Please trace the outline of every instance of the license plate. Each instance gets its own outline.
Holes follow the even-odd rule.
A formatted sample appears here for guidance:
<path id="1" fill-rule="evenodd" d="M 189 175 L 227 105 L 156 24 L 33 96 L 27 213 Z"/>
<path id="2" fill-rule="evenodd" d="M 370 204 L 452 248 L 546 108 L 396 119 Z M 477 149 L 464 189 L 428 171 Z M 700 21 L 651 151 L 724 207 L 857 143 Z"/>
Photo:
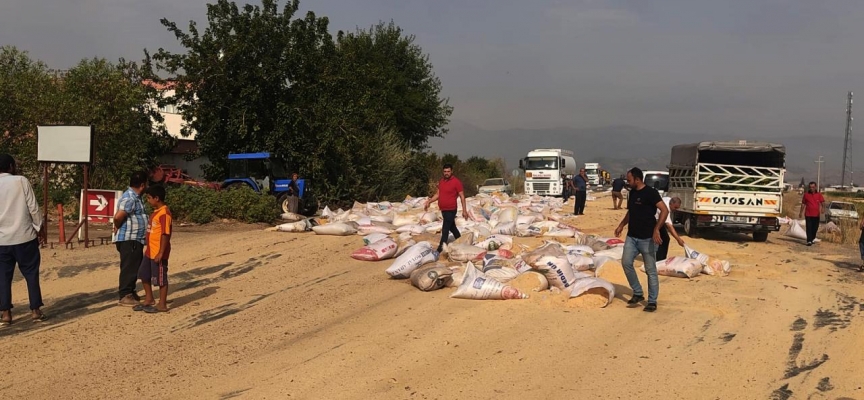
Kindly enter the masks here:
<path id="1" fill-rule="evenodd" d="M 712 216 L 712 222 L 722 222 L 741 223 L 745 223 L 754 224 L 758 223 L 758 218 L 753 217 L 737 216 Z"/>

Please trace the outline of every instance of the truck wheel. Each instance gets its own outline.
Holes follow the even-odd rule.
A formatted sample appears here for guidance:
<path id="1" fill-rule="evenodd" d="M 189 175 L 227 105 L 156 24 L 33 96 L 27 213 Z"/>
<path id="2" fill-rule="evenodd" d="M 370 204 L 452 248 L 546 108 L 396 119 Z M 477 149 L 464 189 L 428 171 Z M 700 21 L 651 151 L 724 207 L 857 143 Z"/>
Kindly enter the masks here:
<path id="1" fill-rule="evenodd" d="M 753 232 L 753 236 L 754 242 L 766 242 L 768 237 L 769 232 L 765 231 L 756 231 L 758 232 Z"/>
<path id="2" fill-rule="evenodd" d="M 698 230 L 696 226 L 696 221 L 694 216 L 689 216 L 684 218 L 684 228 L 685 232 L 689 237 L 694 238 L 698 238 L 699 234 Z"/>

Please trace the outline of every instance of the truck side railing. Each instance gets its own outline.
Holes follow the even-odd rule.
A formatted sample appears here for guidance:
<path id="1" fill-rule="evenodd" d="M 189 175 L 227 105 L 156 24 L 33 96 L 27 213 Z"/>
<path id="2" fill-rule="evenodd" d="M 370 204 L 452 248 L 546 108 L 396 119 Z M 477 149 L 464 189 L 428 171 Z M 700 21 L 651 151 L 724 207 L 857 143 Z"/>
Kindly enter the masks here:
<path id="1" fill-rule="evenodd" d="M 670 189 L 690 189 L 701 186 L 711 190 L 781 191 L 783 187 L 784 173 L 782 168 L 757 167 L 753 166 L 741 166 L 722 164 L 700 163 L 695 167 L 680 167 L 670 166 Z"/>

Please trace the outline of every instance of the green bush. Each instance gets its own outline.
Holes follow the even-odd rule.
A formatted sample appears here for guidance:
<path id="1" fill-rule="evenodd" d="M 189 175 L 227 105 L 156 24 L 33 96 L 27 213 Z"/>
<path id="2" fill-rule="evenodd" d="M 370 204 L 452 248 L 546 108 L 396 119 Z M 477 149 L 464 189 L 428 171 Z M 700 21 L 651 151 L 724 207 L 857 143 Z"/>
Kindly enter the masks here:
<path id="1" fill-rule="evenodd" d="M 208 189 L 189 186 L 167 187 L 166 201 L 175 219 L 179 221 L 186 221 L 201 224 L 209 223 L 216 219 L 232 219 L 247 223 L 265 222 L 269 223 L 275 221 L 281 213 L 273 196 L 258 194 L 248 187 L 229 190 L 216 191 Z"/>

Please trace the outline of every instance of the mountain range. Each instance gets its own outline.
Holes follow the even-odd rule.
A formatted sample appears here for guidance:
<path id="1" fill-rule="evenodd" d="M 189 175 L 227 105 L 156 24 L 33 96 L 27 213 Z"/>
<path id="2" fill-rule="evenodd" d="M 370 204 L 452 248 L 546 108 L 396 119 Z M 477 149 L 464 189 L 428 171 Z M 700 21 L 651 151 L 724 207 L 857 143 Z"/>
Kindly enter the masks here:
<path id="1" fill-rule="evenodd" d="M 589 162 L 598 162 L 615 177 L 634 165 L 646 170 L 666 170 L 672 145 L 706 141 L 745 140 L 778 143 L 786 146 L 787 182 L 797 184 L 802 179 L 816 181 L 818 156 L 823 156 L 822 173 L 823 186 L 839 184 L 842 166 L 843 142 L 842 132 L 836 137 L 818 136 L 763 137 L 743 135 L 707 136 L 703 134 L 658 131 L 630 126 L 613 126 L 581 129 L 571 128 L 486 130 L 461 121 L 452 121 L 449 126 L 449 132 L 445 137 L 429 139 L 429 149 L 439 154 L 454 154 L 464 160 L 474 155 L 489 158 L 500 157 L 505 161 L 508 171 L 518 168 L 518 161 L 529 151 L 536 148 L 561 148 L 573 151 L 578 164 Z M 864 182 L 864 165 L 856 166 L 853 158 L 853 174 L 849 175 L 854 182 L 856 172 L 860 173 L 860 180 Z M 854 139 L 851 154 L 855 154 Z"/>

